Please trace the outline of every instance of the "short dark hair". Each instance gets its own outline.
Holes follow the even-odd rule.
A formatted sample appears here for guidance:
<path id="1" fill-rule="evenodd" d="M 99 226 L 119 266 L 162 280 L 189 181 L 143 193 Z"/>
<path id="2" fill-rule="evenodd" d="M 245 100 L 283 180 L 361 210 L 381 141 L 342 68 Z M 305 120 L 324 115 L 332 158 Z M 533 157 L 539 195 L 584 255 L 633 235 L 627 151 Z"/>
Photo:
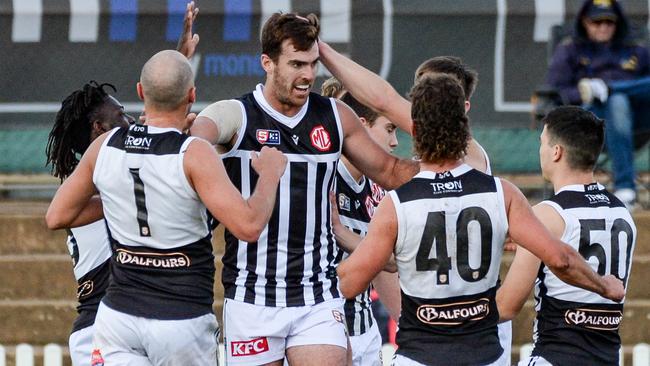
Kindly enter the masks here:
<path id="1" fill-rule="evenodd" d="M 459 81 L 465 94 L 466 100 L 470 99 L 475 89 L 478 82 L 478 73 L 467 65 L 463 63 L 460 58 L 453 56 L 436 56 L 425 61 L 416 69 L 415 76 L 415 82 L 417 82 L 423 75 L 431 73 L 440 73 L 454 75 Z"/>
<path id="2" fill-rule="evenodd" d="M 318 17 L 312 13 L 304 17 L 294 13 L 282 13 L 278 12 L 273 14 L 264 24 L 261 37 L 262 53 L 265 54 L 276 63 L 282 51 L 282 44 L 284 40 L 289 39 L 297 51 L 308 51 L 318 39 L 320 30 Z"/>
<path id="3" fill-rule="evenodd" d="M 553 110 L 546 115 L 542 121 L 546 127 L 547 133 L 549 137 L 549 143 L 562 145 L 567 150 L 567 160 L 570 168 L 585 171 L 593 171 L 596 165 L 599 156 L 603 148 L 605 131 L 605 122 L 597 117 L 592 113 L 578 106 L 562 106 Z"/>
<path id="4" fill-rule="evenodd" d="M 433 162 L 441 160 L 460 159 L 465 155 L 470 135 L 468 119 L 465 113 L 465 95 L 462 87 L 454 76 L 446 74 L 423 75 L 413 87 L 410 94 L 412 102 L 411 114 L 413 122 L 414 131 L 413 140 L 415 152 L 424 162 Z"/>

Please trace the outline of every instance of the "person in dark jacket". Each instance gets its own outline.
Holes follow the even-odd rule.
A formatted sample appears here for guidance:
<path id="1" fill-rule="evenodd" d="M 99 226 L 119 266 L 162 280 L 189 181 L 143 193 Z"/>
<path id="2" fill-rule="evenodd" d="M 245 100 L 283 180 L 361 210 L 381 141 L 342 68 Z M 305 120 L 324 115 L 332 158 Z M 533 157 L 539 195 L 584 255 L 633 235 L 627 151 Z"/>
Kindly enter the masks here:
<path id="1" fill-rule="evenodd" d="M 564 104 L 582 105 L 606 120 L 606 144 L 608 153 L 611 157 L 614 176 L 615 194 L 630 209 L 636 199 L 633 147 L 634 132 L 650 128 L 650 109 L 647 105 L 650 100 L 650 63 L 647 47 L 634 38 L 628 21 L 619 3 L 615 0 L 586 0 L 577 15 L 574 34 L 562 41 L 555 50 L 547 77 L 547 84 L 558 90 Z"/>

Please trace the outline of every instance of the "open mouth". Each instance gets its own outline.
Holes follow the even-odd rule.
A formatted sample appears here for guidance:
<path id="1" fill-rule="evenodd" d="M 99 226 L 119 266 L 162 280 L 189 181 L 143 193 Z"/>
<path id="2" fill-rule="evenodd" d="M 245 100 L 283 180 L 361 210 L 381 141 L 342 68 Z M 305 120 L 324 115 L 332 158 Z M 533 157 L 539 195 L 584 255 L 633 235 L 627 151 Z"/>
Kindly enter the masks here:
<path id="1" fill-rule="evenodd" d="M 298 94 L 302 96 L 306 96 L 309 93 L 310 89 L 310 85 L 308 84 L 301 84 L 299 85 L 295 85 L 293 88 L 294 91 Z"/>

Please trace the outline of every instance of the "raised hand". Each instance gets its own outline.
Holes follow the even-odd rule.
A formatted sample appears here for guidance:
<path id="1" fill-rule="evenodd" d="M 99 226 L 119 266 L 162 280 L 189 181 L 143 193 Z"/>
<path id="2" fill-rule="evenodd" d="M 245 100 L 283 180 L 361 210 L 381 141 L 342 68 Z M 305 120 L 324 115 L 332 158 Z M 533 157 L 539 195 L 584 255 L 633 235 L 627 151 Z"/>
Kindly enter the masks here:
<path id="1" fill-rule="evenodd" d="M 199 12 L 199 8 L 195 6 L 194 1 L 190 1 L 187 5 L 183 23 L 183 31 L 179 39 L 177 50 L 189 59 L 193 57 L 199 42 L 199 34 L 192 34 L 192 26 Z"/>

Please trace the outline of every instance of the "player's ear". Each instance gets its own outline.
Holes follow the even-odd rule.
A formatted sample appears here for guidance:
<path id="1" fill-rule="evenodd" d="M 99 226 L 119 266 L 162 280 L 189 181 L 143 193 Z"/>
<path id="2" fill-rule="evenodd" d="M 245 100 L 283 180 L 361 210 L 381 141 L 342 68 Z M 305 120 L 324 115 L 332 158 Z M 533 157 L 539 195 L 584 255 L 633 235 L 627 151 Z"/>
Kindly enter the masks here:
<path id="1" fill-rule="evenodd" d="M 144 100 L 144 95 L 142 85 L 139 81 L 136 86 L 137 93 L 140 100 Z"/>
<path id="2" fill-rule="evenodd" d="M 266 73 L 270 73 L 273 69 L 275 64 L 273 60 L 266 54 L 262 54 L 260 57 L 260 60 L 262 67 Z"/>
<path id="3" fill-rule="evenodd" d="M 190 103 L 194 103 L 196 100 L 196 87 L 192 87 L 188 92 L 188 102 Z"/>
<path id="4" fill-rule="evenodd" d="M 465 110 L 466 115 L 469 111 L 471 107 L 471 104 L 469 100 L 466 100 L 464 104 Z"/>
<path id="5" fill-rule="evenodd" d="M 558 162 L 562 157 L 565 151 L 564 152 L 564 147 L 558 144 L 555 144 L 553 147 L 553 162 Z"/>
<path id="6" fill-rule="evenodd" d="M 361 123 L 364 127 L 368 127 L 369 125 L 368 120 L 364 117 L 359 117 L 359 119 Z"/>

